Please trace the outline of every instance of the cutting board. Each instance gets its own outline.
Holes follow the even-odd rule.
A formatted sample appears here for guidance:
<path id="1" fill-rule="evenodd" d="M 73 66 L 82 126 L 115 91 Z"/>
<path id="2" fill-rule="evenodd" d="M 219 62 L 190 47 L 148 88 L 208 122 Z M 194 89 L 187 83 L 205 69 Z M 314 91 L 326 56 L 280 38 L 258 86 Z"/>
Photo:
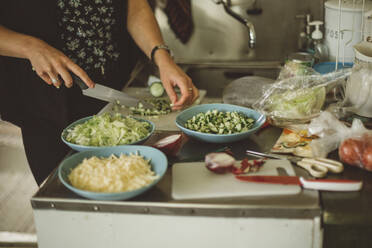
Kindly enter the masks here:
<path id="1" fill-rule="evenodd" d="M 172 197 L 177 200 L 196 199 L 221 198 L 260 196 L 289 195 L 294 195 L 301 192 L 301 187 L 296 185 L 285 185 L 244 182 L 236 179 L 232 173 L 222 174 L 217 174 L 210 171 L 206 168 L 204 162 L 193 162 L 191 163 L 178 163 L 173 165 L 172 170 Z M 290 162 L 286 160 L 267 160 L 265 164 L 261 167 L 259 171 L 255 173 L 249 173 L 249 175 L 278 175 L 277 168 L 283 168 L 289 176 L 295 176 L 295 173 Z"/>
<path id="2" fill-rule="evenodd" d="M 158 117 L 150 116 L 138 116 L 140 117 L 151 121 L 155 124 L 156 128 L 156 130 L 163 131 L 179 131 L 179 128 L 176 126 L 175 121 L 176 117 L 179 113 L 181 111 L 172 111 L 171 113 L 164 115 L 159 115 Z M 134 96 L 140 99 L 145 99 L 153 97 L 150 92 L 148 88 L 130 87 L 124 90 L 124 92 L 128 93 L 129 95 Z M 195 101 L 197 102 L 194 104 L 200 104 L 203 100 L 204 99 L 206 94 L 206 90 L 200 89 L 199 90 L 199 99 Z M 130 113 L 129 109 L 125 108 L 120 110 L 120 112 L 124 115 L 129 115 Z M 166 98 L 167 100 L 167 97 L 163 97 Z"/>

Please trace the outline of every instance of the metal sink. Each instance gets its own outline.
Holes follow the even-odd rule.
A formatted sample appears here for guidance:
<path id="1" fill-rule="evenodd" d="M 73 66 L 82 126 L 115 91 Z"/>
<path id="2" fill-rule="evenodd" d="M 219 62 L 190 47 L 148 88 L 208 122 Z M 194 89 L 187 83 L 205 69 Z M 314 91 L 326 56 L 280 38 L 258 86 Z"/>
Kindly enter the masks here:
<path id="1" fill-rule="evenodd" d="M 231 82 L 239 78 L 247 76 L 258 76 L 276 79 L 280 70 L 280 63 L 275 61 L 273 62 L 257 62 L 251 61 L 249 62 L 233 62 L 229 63 L 225 62 L 221 63 L 198 63 L 180 64 L 181 66 L 191 78 L 196 87 L 207 90 L 207 96 L 212 97 L 222 97 L 223 89 Z"/>

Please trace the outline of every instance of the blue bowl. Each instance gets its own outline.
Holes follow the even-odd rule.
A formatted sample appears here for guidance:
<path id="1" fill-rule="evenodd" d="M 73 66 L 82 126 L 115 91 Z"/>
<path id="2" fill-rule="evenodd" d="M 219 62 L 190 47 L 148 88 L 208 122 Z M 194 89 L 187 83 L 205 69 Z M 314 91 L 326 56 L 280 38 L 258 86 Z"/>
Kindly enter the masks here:
<path id="1" fill-rule="evenodd" d="M 89 199 L 100 200 L 106 200 L 110 201 L 115 200 L 124 200 L 132 198 L 141 194 L 148 190 L 160 181 L 166 172 L 168 163 L 166 156 L 159 150 L 148 146 L 131 145 L 129 146 L 125 146 L 110 148 L 101 148 L 101 150 L 80 152 L 72 155 L 61 162 L 58 169 L 58 176 L 60 180 L 68 189 L 81 196 Z M 137 152 L 146 158 L 144 159 L 152 159 L 150 161 L 152 169 L 158 177 L 158 178 L 148 185 L 137 190 L 115 193 L 102 193 L 94 192 L 78 189 L 71 185 L 68 176 L 73 168 L 74 168 L 84 160 L 82 159 L 93 157 L 91 156 L 104 157 L 108 157 L 113 154 L 119 156 L 122 154 L 136 153 Z"/>
<path id="2" fill-rule="evenodd" d="M 260 127 L 264 124 L 266 120 L 265 116 L 256 111 L 252 109 L 235 105 L 225 104 L 205 104 L 201 105 L 198 105 L 187 109 L 181 112 L 176 118 L 176 124 L 183 132 L 189 136 L 199 140 L 211 143 L 227 143 L 242 140 L 246 138 L 260 129 Z M 216 109 L 219 111 L 223 111 L 225 112 L 230 111 L 235 111 L 245 115 L 255 120 L 253 127 L 249 130 L 245 132 L 232 134 L 212 134 L 204 133 L 188 129 L 184 127 L 184 124 L 191 118 L 201 112 L 205 113 L 209 110 L 214 110 L 212 109 Z"/>
<path id="3" fill-rule="evenodd" d="M 79 151 L 92 151 L 99 150 L 103 148 L 123 147 L 127 145 L 143 144 L 153 133 L 155 129 L 155 125 L 153 122 L 143 119 L 135 117 L 131 117 L 137 120 L 149 123 L 151 125 L 151 129 L 148 135 L 142 139 L 128 144 L 123 145 L 111 146 L 88 146 L 76 144 L 70 142 L 66 140 L 67 132 L 67 130 L 72 128 L 77 125 L 85 122 L 92 118 L 93 118 L 93 116 L 89 116 L 81 119 L 74 122 L 64 129 L 61 135 L 61 138 L 64 143 L 74 150 Z"/>

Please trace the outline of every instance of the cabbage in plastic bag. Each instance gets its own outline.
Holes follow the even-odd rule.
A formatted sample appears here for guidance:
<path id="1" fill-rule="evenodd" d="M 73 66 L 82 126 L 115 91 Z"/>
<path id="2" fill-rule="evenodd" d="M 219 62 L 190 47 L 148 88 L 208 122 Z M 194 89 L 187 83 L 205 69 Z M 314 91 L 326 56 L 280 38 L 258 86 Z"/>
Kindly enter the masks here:
<path id="1" fill-rule="evenodd" d="M 271 85 L 266 89 L 264 91 L 263 97 L 254 103 L 253 107 L 260 112 L 266 115 L 272 124 L 281 126 L 284 125 L 302 123 L 306 123 L 319 114 L 325 102 L 327 91 L 334 87 L 350 74 L 351 70 L 349 69 L 335 72 L 323 75 L 313 75 L 294 77 L 288 78 L 277 82 Z"/>

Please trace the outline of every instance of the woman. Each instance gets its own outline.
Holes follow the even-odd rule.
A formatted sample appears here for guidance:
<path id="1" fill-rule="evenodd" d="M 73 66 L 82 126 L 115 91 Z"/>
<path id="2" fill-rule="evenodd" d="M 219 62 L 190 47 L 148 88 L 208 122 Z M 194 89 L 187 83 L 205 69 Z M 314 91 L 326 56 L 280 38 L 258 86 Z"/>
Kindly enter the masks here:
<path id="1" fill-rule="evenodd" d="M 94 87 L 95 81 L 120 90 L 126 81 L 133 65 L 135 47 L 132 43 L 130 36 L 147 56 L 151 57 L 159 69 L 161 79 L 174 109 L 180 109 L 194 101 L 198 96 L 198 92 L 191 80 L 173 61 L 163 42 L 156 20 L 146 0 L 32 0 L 9 0 L 0 2 L 0 64 L 0 113 L 2 118 L 12 122 L 21 127 L 27 158 L 37 183 L 41 183 L 67 153 L 68 148 L 60 142 L 60 134 L 63 128 L 76 119 L 97 113 L 106 103 L 83 96 L 79 88 L 73 84 L 71 74 L 78 76 L 90 87 Z M 178 99 L 173 86 L 179 87 L 182 96 Z"/>

